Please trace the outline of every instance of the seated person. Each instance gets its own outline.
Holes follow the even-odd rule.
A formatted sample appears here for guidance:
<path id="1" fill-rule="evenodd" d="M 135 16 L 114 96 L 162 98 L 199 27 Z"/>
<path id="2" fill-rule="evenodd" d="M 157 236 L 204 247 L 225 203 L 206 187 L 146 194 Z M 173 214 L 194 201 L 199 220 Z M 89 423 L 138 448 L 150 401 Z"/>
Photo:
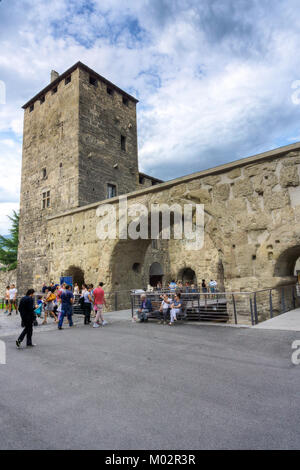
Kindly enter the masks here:
<path id="1" fill-rule="evenodd" d="M 182 307 L 181 296 L 180 292 L 179 294 L 178 292 L 175 296 L 173 303 L 171 305 L 170 321 L 169 325 L 172 326 L 177 319 L 177 315 L 179 314 Z"/>
<path id="2" fill-rule="evenodd" d="M 162 324 L 166 324 L 167 322 L 167 318 L 169 313 L 170 307 L 171 302 L 172 304 L 172 299 L 167 296 L 169 295 L 165 294 L 162 297 L 162 303 L 161 301 L 160 311 L 161 315 L 160 318 L 161 318 L 159 323 Z"/>
<path id="3" fill-rule="evenodd" d="M 142 322 L 147 322 L 148 320 L 148 313 L 152 311 L 152 305 L 150 299 L 147 299 L 147 298 L 146 294 L 142 294 L 141 297 L 141 301 L 139 309 L 136 312 L 141 323 Z"/>

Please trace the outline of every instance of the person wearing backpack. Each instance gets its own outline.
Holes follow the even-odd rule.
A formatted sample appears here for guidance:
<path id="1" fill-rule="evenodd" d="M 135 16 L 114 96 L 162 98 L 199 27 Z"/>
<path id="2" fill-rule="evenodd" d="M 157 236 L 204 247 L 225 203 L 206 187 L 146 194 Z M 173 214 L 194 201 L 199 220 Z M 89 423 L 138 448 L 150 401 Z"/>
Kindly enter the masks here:
<path id="1" fill-rule="evenodd" d="M 47 324 L 47 318 L 48 314 L 54 317 L 56 323 L 58 323 L 58 318 L 56 314 L 54 312 L 54 300 L 56 299 L 56 295 L 50 290 L 48 289 L 46 290 L 45 303 L 45 309 L 44 320 L 42 324 Z"/>

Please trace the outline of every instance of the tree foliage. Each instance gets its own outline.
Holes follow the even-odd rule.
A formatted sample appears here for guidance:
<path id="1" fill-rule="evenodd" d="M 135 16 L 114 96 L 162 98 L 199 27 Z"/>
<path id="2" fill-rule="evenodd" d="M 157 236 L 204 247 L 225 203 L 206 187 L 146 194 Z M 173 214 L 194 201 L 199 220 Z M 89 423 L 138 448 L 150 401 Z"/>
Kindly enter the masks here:
<path id="1" fill-rule="evenodd" d="M 6 237 L 0 235 L 0 263 L 4 265 L 5 269 L 10 270 L 15 269 L 17 266 L 18 241 L 19 235 L 19 214 L 13 210 L 13 215 L 7 217 L 12 221 L 12 226 L 9 231 L 10 235 Z"/>

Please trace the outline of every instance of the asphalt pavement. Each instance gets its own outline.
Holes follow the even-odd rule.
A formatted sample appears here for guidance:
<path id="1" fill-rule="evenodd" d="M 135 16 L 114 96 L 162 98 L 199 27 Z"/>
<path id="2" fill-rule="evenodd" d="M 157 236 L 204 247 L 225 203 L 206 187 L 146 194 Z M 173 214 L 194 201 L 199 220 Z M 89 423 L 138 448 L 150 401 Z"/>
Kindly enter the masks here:
<path id="1" fill-rule="evenodd" d="M 299 333 L 287 331 L 274 331 L 201 325 L 181 324 L 171 327 L 155 323 L 139 324 L 130 321 L 130 315 L 111 317 L 107 327 L 95 329 L 81 324 L 61 331 L 54 329 L 35 334 L 36 348 L 16 350 L 15 335 L 4 336 L 7 352 L 7 365 L 0 365 L 0 449 L 268 449 L 300 449 L 300 405 L 299 401 L 300 367 L 291 364 L 292 342 L 300 338 Z"/>

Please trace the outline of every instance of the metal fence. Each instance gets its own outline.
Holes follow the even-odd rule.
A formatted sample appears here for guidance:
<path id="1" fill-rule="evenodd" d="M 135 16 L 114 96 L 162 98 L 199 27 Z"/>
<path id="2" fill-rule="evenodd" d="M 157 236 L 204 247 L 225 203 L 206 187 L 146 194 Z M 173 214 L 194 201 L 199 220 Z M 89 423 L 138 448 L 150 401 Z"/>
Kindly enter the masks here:
<path id="1" fill-rule="evenodd" d="M 298 293 L 295 285 L 287 285 L 251 292 L 200 293 L 181 293 L 181 297 L 185 318 L 189 321 L 203 321 L 238 324 L 249 324 L 254 325 L 296 308 L 300 305 L 300 288 Z M 159 311 L 162 292 L 147 292 L 147 296 L 151 301 L 153 309 L 149 318 L 159 317 Z M 131 305 L 132 315 L 134 316 L 141 303 L 140 297 L 142 293 L 131 293 Z M 170 298 L 174 298 L 174 292 L 165 292 Z"/>
<path id="2" fill-rule="evenodd" d="M 205 321 L 238 324 L 250 324 L 254 325 L 296 308 L 300 306 L 300 285 L 284 285 L 277 287 L 250 292 L 226 292 L 222 293 L 218 292 L 214 293 L 192 292 L 181 292 L 181 298 L 183 303 L 184 313 L 183 317 L 190 321 Z M 137 291 L 121 290 L 123 291 L 106 292 L 105 295 L 107 306 L 106 311 L 116 311 L 120 310 L 131 309 L 133 316 L 140 305 L 140 298 L 142 290 Z M 167 289 L 164 289 L 159 291 L 145 292 L 147 296 L 152 302 L 153 311 L 149 317 L 155 318 L 158 317 L 162 294 L 166 293 L 170 298 L 174 298 L 174 293 Z M 73 309 L 75 314 L 83 314 L 79 301 L 79 296 L 75 296 L 74 308 Z M 5 299 L 0 297 L 0 309 L 5 309 Z M 38 293 L 35 296 L 35 301 L 44 294 Z M 20 300 L 18 297 L 17 304 Z"/>

